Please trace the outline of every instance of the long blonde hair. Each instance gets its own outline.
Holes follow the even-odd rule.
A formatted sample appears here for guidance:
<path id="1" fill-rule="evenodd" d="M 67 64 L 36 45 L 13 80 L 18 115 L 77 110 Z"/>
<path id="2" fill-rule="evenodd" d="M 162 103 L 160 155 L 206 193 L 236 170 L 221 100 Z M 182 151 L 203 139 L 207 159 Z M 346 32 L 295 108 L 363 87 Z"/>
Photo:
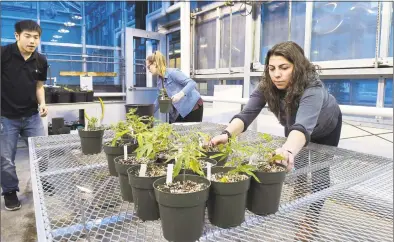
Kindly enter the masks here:
<path id="1" fill-rule="evenodd" d="M 151 64 L 156 64 L 157 66 L 158 72 L 160 76 L 164 77 L 166 70 L 166 61 L 164 56 L 160 51 L 156 51 L 151 55 L 150 55 L 145 59 Z"/>

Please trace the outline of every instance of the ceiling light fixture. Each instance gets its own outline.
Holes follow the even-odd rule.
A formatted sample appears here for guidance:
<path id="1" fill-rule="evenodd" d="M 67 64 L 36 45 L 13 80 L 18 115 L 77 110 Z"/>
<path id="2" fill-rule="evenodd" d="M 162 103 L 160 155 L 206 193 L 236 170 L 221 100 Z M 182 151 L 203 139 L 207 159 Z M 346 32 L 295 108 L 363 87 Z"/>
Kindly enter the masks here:
<path id="1" fill-rule="evenodd" d="M 65 29 L 61 28 L 63 29 L 59 29 L 58 32 L 61 33 L 69 33 L 69 30 Z"/>

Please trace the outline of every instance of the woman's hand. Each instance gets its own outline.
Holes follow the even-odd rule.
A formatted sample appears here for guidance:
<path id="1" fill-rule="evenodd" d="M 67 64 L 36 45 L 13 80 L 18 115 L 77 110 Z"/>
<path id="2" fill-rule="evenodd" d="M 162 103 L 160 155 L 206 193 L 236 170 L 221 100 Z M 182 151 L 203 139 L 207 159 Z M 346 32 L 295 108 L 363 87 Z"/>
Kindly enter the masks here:
<path id="1" fill-rule="evenodd" d="M 210 146 L 215 146 L 220 144 L 224 144 L 228 142 L 228 138 L 227 134 L 221 134 L 219 135 L 218 135 L 212 138 L 209 143 Z"/>
<path id="2" fill-rule="evenodd" d="M 280 148 L 276 149 L 275 153 L 284 157 L 284 160 L 277 160 L 276 162 L 285 166 L 286 167 L 288 172 L 293 170 L 294 166 L 294 155 L 290 152 L 282 147 L 283 148 Z"/>
<path id="3" fill-rule="evenodd" d="M 176 103 L 180 101 L 185 95 L 186 94 L 182 91 L 179 92 L 173 96 L 172 95 L 172 99 L 171 97 L 173 103 Z"/>

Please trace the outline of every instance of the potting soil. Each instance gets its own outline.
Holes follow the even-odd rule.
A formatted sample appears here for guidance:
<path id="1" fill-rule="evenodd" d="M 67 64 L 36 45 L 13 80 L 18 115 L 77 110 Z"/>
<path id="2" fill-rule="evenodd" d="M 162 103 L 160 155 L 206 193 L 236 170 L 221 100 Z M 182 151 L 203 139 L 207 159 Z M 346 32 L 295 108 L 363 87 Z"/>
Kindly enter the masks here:
<path id="1" fill-rule="evenodd" d="M 155 165 L 149 165 L 147 166 L 146 177 L 156 177 L 165 176 L 166 174 L 166 168 L 165 166 Z M 137 170 L 134 172 L 134 176 L 139 176 L 139 170 Z"/>
<path id="2" fill-rule="evenodd" d="M 212 175 L 211 180 L 217 182 L 221 182 L 221 180 L 224 176 L 226 179 L 226 183 L 238 182 L 244 180 L 248 179 L 248 176 L 243 174 L 231 174 L 220 172 L 221 173 L 216 173 Z"/>
<path id="3" fill-rule="evenodd" d="M 141 159 L 137 159 L 135 156 L 131 156 L 127 158 L 127 160 L 122 159 L 118 160 L 118 163 L 121 164 L 125 165 L 134 164 L 145 164 L 152 163 L 153 161 L 147 158 L 143 157 Z"/>
<path id="4" fill-rule="evenodd" d="M 159 187 L 157 188 L 163 192 L 168 192 L 174 194 L 181 194 L 197 192 L 202 190 L 206 189 L 207 185 L 205 184 L 198 183 L 188 180 L 184 181 L 178 181 L 173 183 L 169 185 L 166 184 L 158 186 Z"/>

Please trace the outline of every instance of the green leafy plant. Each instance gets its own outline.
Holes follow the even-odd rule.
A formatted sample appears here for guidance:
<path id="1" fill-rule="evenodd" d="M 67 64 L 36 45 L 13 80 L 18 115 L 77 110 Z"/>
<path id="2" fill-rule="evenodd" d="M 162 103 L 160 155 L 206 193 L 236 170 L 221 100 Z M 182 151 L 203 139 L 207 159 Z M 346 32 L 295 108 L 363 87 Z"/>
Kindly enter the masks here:
<path id="1" fill-rule="evenodd" d="M 160 89 L 159 95 L 159 99 L 162 100 L 170 99 L 165 88 L 161 88 L 163 89 Z"/>
<path id="2" fill-rule="evenodd" d="M 136 114 L 137 109 L 130 109 L 128 113 L 126 115 L 126 122 L 129 126 L 131 130 L 130 131 L 131 136 L 134 137 L 138 134 L 147 131 L 151 128 L 154 121 L 154 117 L 146 116 L 140 116 Z"/>
<path id="3" fill-rule="evenodd" d="M 156 159 L 159 152 L 171 149 L 170 142 L 170 135 L 176 135 L 171 125 L 167 123 L 162 123 L 149 130 L 139 133 L 136 135 L 138 143 L 138 148 L 136 149 L 137 157 L 138 159 L 144 157 L 151 159 Z"/>
<path id="4" fill-rule="evenodd" d="M 220 144 L 216 146 L 210 146 L 209 143 L 212 138 L 210 135 L 202 132 L 191 132 L 194 134 L 191 138 L 196 142 L 198 142 L 198 146 L 202 147 L 203 152 L 207 153 L 210 152 L 217 152 L 219 153 L 209 156 L 209 158 L 214 159 L 220 157 L 218 161 L 221 161 L 225 159 L 232 153 L 231 147 L 226 144 Z"/>
<path id="5" fill-rule="evenodd" d="M 228 144 L 228 154 L 232 154 L 230 158 L 225 165 L 227 167 L 233 167 L 235 168 L 227 172 L 220 180 L 222 182 L 229 182 L 228 177 L 232 175 L 239 174 L 243 173 L 253 177 L 256 181 L 260 182 L 256 175 L 252 172 L 258 169 L 254 166 L 246 163 L 246 162 L 249 157 L 253 155 L 255 149 L 245 142 L 239 142 L 234 136 Z"/>
<path id="6" fill-rule="evenodd" d="M 160 89 L 159 94 L 159 98 L 160 100 L 169 99 L 169 97 L 165 88 L 164 87 L 164 82 L 162 78 L 161 80 L 162 88 Z"/>
<path id="7" fill-rule="evenodd" d="M 101 130 L 105 129 L 103 125 L 98 125 L 99 123 L 99 119 L 95 117 L 89 117 L 85 109 L 84 115 L 86 119 L 88 122 L 87 128 L 88 130 L 86 131 L 92 131 Z M 99 98 L 100 103 L 101 107 L 101 114 L 100 121 L 102 121 L 104 117 L 105 108 L 104 110 L 104 104 L 101 98 Z"/>
<path id="8" fill-rule="evenodd" d="M 169 160 L 174 159 L 175 161 L 173 176 L 174 177 L 178 175 L 182 168 L 185 170 L 188 169 L 202 176 L 206 175 L 203 173 L 201 165 L 200 159 L 206 156 L 202 147 L 199 145 L 196 133 L 191 132 L 186 135 L 180 136 L 179 135 L 176 145 L 173 146 L 174 152 L 170 156 Z"/>
<path id="9" fill-rule="evenodd" d="M 125 138 L 132 138 L 136 139 L 137 135 L 144 132 L 149 131 L 154 119 L 153 117 L 143 116 L 138 116 L 136 113 L 136 109 L 130 109 L 128 113 L 126 113 L 126 119 L 125 121 L 121 121 L 111 126 L 111 128 L 115 133 L 115 135 L 111 141 L 111 146 L 116 146 L 120 139 Z"/>
<path id="10" fill-rule="evenodd" d="M 111 145 L 112 147 L 119 146 L 123 145 L 123 143 L 121 141 L 122 138 L 129 137 L 127 136 L 129 132 L 130 131 L 129 126 L 126 121 L 121 120 L 115 124 L 111 125 L 111 129 L 115 132 L 115 136 L 113 137 L 111 141 Z"/>
<path id="11" fill-rule="evenodd" d="M 69 88 L 66 86 L 62 87 L 63 89 L 69 92 L 75 92 L 73 89 Z"/>
<path id="12" fill-rule="evenodd" d="M 260 182 L 260 181 L 254 173 L 257 169 L 255 166 L 246 164 L 239 164 L 238 166 L 231 170 L 226 173 L 228 174 L 223 175 L 221 179 L 220 178 L 220 182 L 226 183 L 229 182 L 229 176 L 245 173 L 246 174 L 253 177 L 256 181 Z"/>
<path id="13" fill-rule="evenodd" d="M 252 162 L 257 168 L 259 170 L 267 172 L 273 172 L 282 171 L 286 169 L 286 168 L 276 162 L 284 159 L 283 155 L 275 154 L 275 146 L 273 143 L 274 141 L 271 135 L 264 133 L 263 134 L 259 134 L 259 137 L 265 141 L 266 142 L 260 142 L 252 146 L 251 146 L 254 151 L 255 155 L 257 158 L 253 158 L 257 161 Z"/>

